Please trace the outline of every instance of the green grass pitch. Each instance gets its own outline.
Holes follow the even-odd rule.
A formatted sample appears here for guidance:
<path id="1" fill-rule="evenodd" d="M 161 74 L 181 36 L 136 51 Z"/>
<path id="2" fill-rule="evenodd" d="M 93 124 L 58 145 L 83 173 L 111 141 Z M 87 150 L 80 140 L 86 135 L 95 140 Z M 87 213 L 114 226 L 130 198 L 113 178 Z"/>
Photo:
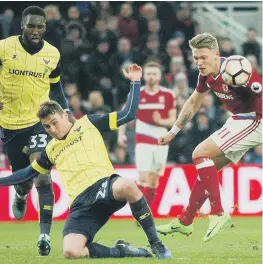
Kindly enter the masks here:
<path id="1" fill-rule="evenodd" d="M 233 218 L 235 228 L 226 227 L 215 239 L 210 242 L 203 243 L 202 239 L 208 227 L 208 218 L 196 219 L 194 227 L 194 232 L 191 236 L 187 237 L 177 234 L 173 236 L 161 236 L 162 241 L 169 247 L 173 254 L 174 260 L 142 259 L 91 259 L 69 260 L 64 259 L 62 253 L 62 236 L 63 222 L 54 222 L 51 236 L 52 246 L 52 251 L 49 257 L 39 257 L 37 253 L 36 240 L 38 237 L 38 223 L 34 222 L 22 223 L 17 222 L 0 224 L 0 264 L 28 264 L 47 263 L 51 264 L 74 263 L 86 263 L 88 262 L 96 264 L 141 263 L 148 264 L 163 263 L 167 264 L 171 263 L 182 264 L 223 264 L 227 263 L 244 264 L 255 264 L 262 263 L 262 217 L 256 217 L 254 218 Z M 147 246 L 147 241 L 141 228 L 136 227 L 132 220 L 110 220 L 101 230 L 97 235 L 95 240 L 106 245 L 111 246 L 115 243 L 117 239 L 122 238 L 137 246 Z M 165 223 L 171 220 L 156 220 L 156 224 Z"/>

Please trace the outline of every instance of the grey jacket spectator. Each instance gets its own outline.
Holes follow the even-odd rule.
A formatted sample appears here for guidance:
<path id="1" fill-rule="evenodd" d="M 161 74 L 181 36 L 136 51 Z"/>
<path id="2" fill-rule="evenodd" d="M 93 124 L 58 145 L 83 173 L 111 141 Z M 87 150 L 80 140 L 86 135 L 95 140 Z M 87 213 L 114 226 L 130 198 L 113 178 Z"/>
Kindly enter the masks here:
<path id="1" fill-rule="evenodd" d="M 112 77 L 113 85 L 116 89 L 117 94 L 117 98 L 118 104 L 119 104 L 125 100 L 129 91 L 129 87 L 127 85 L 127 81 L 124 77 L 122 73 L 122 68 L 126 68 L 126 67 L 134 62 L 135 62 L 135 55 L 133 51 L 131 49 L 131 44 L 129 40 L 129 39 L 123 37 L 119 39 L 118 44 L 118 48 L 117 52 L 112 55 L 110 59 L 110 66 L 112 70 Z"/>
<path id="2" fill-rule="evenodd" d="M 61 70 L 63 75 L 64 81 L 69 82 L 77 82 L 81 67 L 81 58 L 91 52 L 91 45 L 86 39 L 85 41 L 86 32 L 82 24 L 76 21 L 71 21 L 73 22 L 68 23 L 66 29 L 66 37 L 62 40 L 61 49 Z"/>
<path id="3" fill-rule="evenodd" d="M 101 39 L 107 39 L 107 41 L 109 44 L 109 53 L 112 54 L 116 51 L 117 47 L 117 37 L 112 31 L 107 28 L 107 21 L 100 18 L 96 21 L 95 27 L 92 31 L 89 37 L 93 44 L 93 49 L 95 50 L 98 43 Z"/>
<path id="4" fill-rule="evenodd" d="M 0 15 L 0 30 L 1 32 L 0 39 L 4 39 L 10 36 L 9 35 L 11 25 L 14 15 L 14 14 L 13 10 L 9 9 L 6 9 L 4 13 Z"/>
<path id="5" fill-rule="evenodd" d="M 261 49 L 260 45 L 257 41 L 256 39 L 257 33 L 255 29 L 251 28 L 248 32 L 248 38 L 246 42 L 244 42 L 242 46 L 243 50 L 243 54 L 244 56 L 251 55 L 251 54 L 256 56 L 258 62 L 261 66 L 261 59 L 262 61 L 261 54 Z"/>
<path id="6" fill-rule="evenodd" d="M 136 62 L 141 65 L 143 65 L 149 61 L 156 61 L 160 63 L 160 64 L 164 64 L 166 57 L 166 53 L 161 50 L 160 45 L 159 39 L 158 35 L 154 34 L 150 35 L 149 35 L 146 43 L 146 47 L 144 50 L 140 51 L 137 52 L 136 57 Z"/>
<path id="7" fill-rule="evenodd" d="M 84 66 L 84 73 L 86 77 L 86 81 L 89 90 L 101 90 L 105 99 L 105 102 L 110 105 L 112 104 L 112 95 L 111 91 L 112 87 L 112 83 L 111 78 L 112 74 L 112 70 L 109 65 L 109 60 L 110 56 L 109 52 L 109 43 L 107 39 L 99 39 L 96 50 L 92 52 Z"/>
<path id="8" fill-rule="evenodd" d="M 64 28 L 65 22 L 62 18 L 58 8 L 56 5 L 49 5 L 44 8 L 44 9 L 46 13 L 47 20 L 46 27 L 45 40 L 49 42 L 49 43 L 53 45 L 60 50 L 61 39 L 63 38 L 64 32 Z"/>

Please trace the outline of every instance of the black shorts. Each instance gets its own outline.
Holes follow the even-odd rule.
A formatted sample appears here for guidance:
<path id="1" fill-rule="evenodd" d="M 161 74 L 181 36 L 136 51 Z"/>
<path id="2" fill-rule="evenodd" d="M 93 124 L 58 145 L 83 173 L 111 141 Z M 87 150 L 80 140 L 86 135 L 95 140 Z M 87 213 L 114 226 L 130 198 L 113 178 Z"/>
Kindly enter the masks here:
<path id="1" fill-rule="evenodd" d="M 11 166 L 13 172 L 26 167 L 30 164 L 29 159 L 29 155 L 33 153 L 40 152 L 44 149 L 51 138 L 46 132 L 44 128 L 40 122 L 33 126 L 22 129 L 12 130 L 1 128 L 1 139 L 3 140 L 5 148 L 7 152 L 8 159 Z"/>
<path id="2" fill-rule="evenodd" d="M 126 201 L 116 201 L 113 195 L 112 185 L 120 175 L 114 174 L 109 177 L 103 178 L 99 180 L 79 195 L 75 199 L 70 208 L 70 212 L 65 224 L 63 232 L 63 237 L 71 233 L 81 234 L 88 238 L 88 242 L 92 242 L 96 234 L 104 224 L 108 221 L 112 214 L 120 209 L 126 205 Z"/>

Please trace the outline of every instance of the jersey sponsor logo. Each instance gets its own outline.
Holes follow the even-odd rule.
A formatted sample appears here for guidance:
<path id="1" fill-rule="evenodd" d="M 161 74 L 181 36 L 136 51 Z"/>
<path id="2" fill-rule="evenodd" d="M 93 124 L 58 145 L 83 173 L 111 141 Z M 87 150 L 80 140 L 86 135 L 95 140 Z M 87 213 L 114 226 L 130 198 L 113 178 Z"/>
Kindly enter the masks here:
<path id="1" fill-rule="evenodd" d="M 17 60 L 18 60 L 18 55 L 14 54 L 12 57 L 12 59 Z"/>
<path id="2" fill-rule="evenodd" d="M 19 75 L 32 77 L 39 78 L 43 78 L 45 77 L 45 73 L 33 72 L 34 71 L 23 70 L 13 69 L 9 69 L 9 73 L 13 75 Z"/>
<path id="3" fill-rule="evenodd" d="M 49 64 L 50 60 L 47 60 L 43 58 L 44 63 L 47 65 Z"/>
<path id="4" fill-rule="evenodd" d="M 234 100 L 233 96 L 231 95 L 227 95 L 222 93 L 214 92 L 218 97 L 223 99 L 230 100 Z"/>
<path id="5" fill-rule="evenodd" d="M 228 85 L 224 84 L 222 84 L 222 87 L 225 92 L 228 92 Z"/>
<path id="6" fill-rule="evenodd" d="M 262 90 L 262 85 L 258 82 L 253 82 L 251 85 L 251 90 L 255 93 L 260 93 Z"/>
<path id="7" fill-rule="evenodd" d="M 60 150 L 56 156 L 54 157 L 54 161 L 56 161 L 59 156 L 67 149 L 71 147 L 77 143 L 78 143 L 82 140 L 82 136 L 80 134 L 80 136 L 74 139 L 68 144 L 66 145 L 62 148 Z M 52 151 L 56 150 L 54 149 L 56 148 L 52 148 Z"/>
<path id="8" fill-rule="evenodd" d="M 144 99 L 143 97 L 141 100 L 141 103 L 145 103 L 146 101 L 145 97 Z"/>
<path id="9" fill-rule="evenodd" d="M 76 132 L 80 132 L 81 128 L 81 126 L 77 128 L 73 131 Z"/>

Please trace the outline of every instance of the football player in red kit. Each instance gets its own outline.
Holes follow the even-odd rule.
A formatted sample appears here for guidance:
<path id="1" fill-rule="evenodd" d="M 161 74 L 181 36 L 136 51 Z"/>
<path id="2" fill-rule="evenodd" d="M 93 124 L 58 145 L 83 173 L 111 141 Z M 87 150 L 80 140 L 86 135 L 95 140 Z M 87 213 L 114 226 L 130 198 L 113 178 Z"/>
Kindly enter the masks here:
<path id="1" fill-rule="evenodd" d="M 135 161 L 136 167 L 139 173 L 139 177 L 137 180 L 137 185 L 143 193 L 149 205 L 151 205 L 154 199 L 159 182 L 159 177 L 163 175 L 168 155 L 168 146 L 162 146 L 158 145 L 158 138 L 166 132 L 172 127 L 176 119 L 175 100 L 172 91 L 164 87 L 160 86 L 161 76 L 161 72 L 160 65 L 155 62 L 150 62 L 144 66 L 144 76 L 145 86 L 141 87 L 139 107 L 137 112 L 136 125 L 135 150 Z M 125 134 L 125 124 L 119 128 L 119 135 L 118 142 L 121 146 L 125 146 L 126 137 Z"/>
<path id="2" fill-rule="evenodd" d="M 219 52 L 218 43 L 215 37 L 207 33 L 203 33 L 195 36 L 189 43 L 191 48 L 194 61 L 199 70 L 199 76 L 196 89 L 184 105 L 172 129 L 167 133 L 159 138 L 159 145 L 167 145 L 175 138 L 177 134 L 188 121 L 192 119 L 202 104 L 204 98 L 210 89 L 213 91 L 223 103 L 231 116 L 226 122 L 222 128 L 215 132 L 208 138 L 199 144 L 195 149 L 192 156 L 195 165 L 198 172 L 198 176 L 191 193 L 188 206 L 181 216 L 170 223 L 165 225 L 158 226 L 157 231 L 164 234 L 178 232 L 189 236 L 193 231 L 193 220 L 197 212 L 208 198 L 211 205 L 211 212 L 208 230 L 203 240 L 206 242 L 212 239 L 225 225 L 231 219 L 229 214 L 225 212 L 222 207 L 217 172 L 230 163 L 237 163 L 248 150 L 262 143 L 262 78 L 254 70 L 252 73 L 248 82 L 240 87 L 235 87 L 229 86 L 224 82 L 220 73 L 220 68 L 225 58 L 220 57 Z"/>

